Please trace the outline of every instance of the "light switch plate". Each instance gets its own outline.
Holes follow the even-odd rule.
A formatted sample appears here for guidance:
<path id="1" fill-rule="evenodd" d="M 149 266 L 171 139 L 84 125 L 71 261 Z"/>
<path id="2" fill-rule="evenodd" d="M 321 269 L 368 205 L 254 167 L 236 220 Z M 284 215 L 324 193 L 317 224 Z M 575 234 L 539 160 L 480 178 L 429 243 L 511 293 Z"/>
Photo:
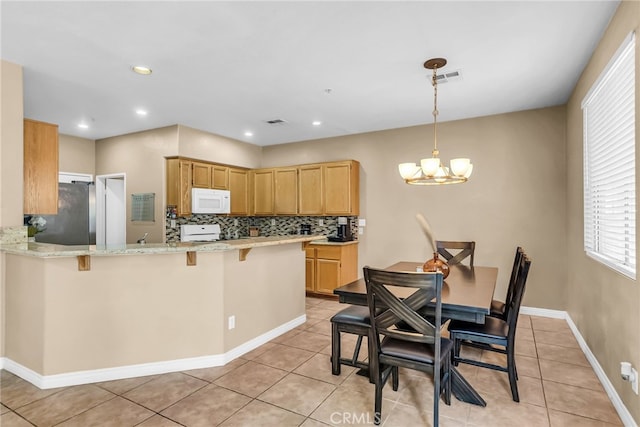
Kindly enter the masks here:
<path id="1" fill-rule="evenodd" d="M 323 219 L 319 219 L 318 221 L 318 225 L 320 226 L 324 226 L 324 221 Z"/>
<path id="2" fill-rule="evenodd" d="M 363 227 L 366 226 L 366 219 L 359 219 L 358 221 L 358 225 L 359 227 Z"/>
<path id="3" fill-rule="evenodd" d="M 172 228 L 176 228 L 176 220 L 172 219 L 170 222 L 170 227 Z"/>

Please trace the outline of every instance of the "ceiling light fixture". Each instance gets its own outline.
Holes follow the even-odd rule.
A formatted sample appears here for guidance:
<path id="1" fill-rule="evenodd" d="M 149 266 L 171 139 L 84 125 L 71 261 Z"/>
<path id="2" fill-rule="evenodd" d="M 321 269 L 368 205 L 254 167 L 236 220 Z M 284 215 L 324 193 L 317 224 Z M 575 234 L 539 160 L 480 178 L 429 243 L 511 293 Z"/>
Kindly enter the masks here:
<path id="1" fill-rule="evenodd" d="M 150 68 L 143 66 L 133 66 L 132 69 L 135 73 L 142 75 L 148 75 L 152 74 L 152 70 Z"/>
<path id="2" fill-rule="evenodd" d="M 138 109 L 137 111 L 136 109 L 136 114 L 140 115 L 141 116 L 146 116 L 148 114 L 146 110 Z"/>
<path id="3" fill-rule="evenodd" d="M 463 183 L 467 181 L 471 174 L 473 169 L 470 159 L 466 158 L 458 158 L 450 160 L 450 168 L 442 165 L 439 155 L 439 151 L 437 147 L 437 118 L 438 114 L 437 103 L 437 70 L 447 64 L 447 60 L 443 58 L 434 58 L 424 62 L 424 67 L 433 70 L 432 84 L 434 89 L 434 107 L 433 114 L 434 122 L 433 126 L 434 130 L 434 147 L 431 158 L 426 158 L 421 160 L 420 167 L 415 163 L 402 163 L 398 165 L 399 172 L 401 176 L 407 184 L 418 185 L 434 185 Z"/>
<path id="4" fill-rule="evenodd" d="M 254 136 L 253 135 L 253 133 L 249 131 L 247 131 L 243 134 L 248 137 Z"/>
<path id="5" fill-rule="evenodd" d="M 319 126 L 323 123 L 320 121 L 313 121 L 312 124 L 314 126 Z"/>
<path id="6" fill-rule="evenodd" d="M 76 126 L 79 128 L 84 129 L 88 129 L 89 127 L 89 125 L 84 123 L 81 123 Z"/>

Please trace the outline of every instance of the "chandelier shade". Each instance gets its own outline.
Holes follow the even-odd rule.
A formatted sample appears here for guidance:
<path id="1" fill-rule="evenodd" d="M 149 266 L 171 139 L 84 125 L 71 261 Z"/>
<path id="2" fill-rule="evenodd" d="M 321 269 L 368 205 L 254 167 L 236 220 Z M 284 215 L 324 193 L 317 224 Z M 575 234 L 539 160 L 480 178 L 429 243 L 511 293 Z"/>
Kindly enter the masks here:
<path id="1" fill-rule="evenodd" d="M 398 166 L 399 172 L 402 178 L 407 184 L 418 185 L 433 185 L 465 183 L 471 175 L 473 168 L 470 158 L 455 158 L 450 161 L 450 167 L 444 166 L 439 157 L 439 151 L 437 147 L 437 117 L 438 113 L 437 104 L 437 69 L 443 67 L 448 62 L 443 58 L 433 58 L 424 63 L 425 68 L 433 70 L 432 84 L 434 88 L 434 108 L 433 112 L 434 122 L 434 148 L 432 152 L 432 157 L 422 159 L 419 165 L 415 163 L 400 163 Z"/>

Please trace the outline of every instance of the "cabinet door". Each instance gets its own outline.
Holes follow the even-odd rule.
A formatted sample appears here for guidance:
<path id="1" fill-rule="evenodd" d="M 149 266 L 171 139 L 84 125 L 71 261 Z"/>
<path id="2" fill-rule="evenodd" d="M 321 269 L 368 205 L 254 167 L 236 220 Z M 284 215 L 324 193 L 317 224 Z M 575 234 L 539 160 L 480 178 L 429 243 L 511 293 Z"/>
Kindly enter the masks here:
<path id="1" fill-rule="evenodd" d="M 230 214 L 235 215 L 248 215 L 249 211 L 248 194 L 248 171 L 239 169 L 229 168 L 229 188 L 231 196 L 231 205 Z"/>
<path id="2" fill-rule="evenodd" d="M 229 190 L 229 168 L 225 166 L 215 165 L 211 165 L 211 180 L 212 178 L 211 187 L 216 189 Z"/>
<path id="3" fill-rule="evenodd" d="M 351 165 L 348 163 L 338 163 L 334 164 L 326 164 L 324 167 L 324 183 L 325 205 L 325 213 L 333 215 L 347 215 L 351 214 L 351 194 L 350 190 L 351 186 Z"/>
<path id="4" fill-rule="evenodd" d="M 253 213 L 257 215 L 272 215 L 274 211 L 274 190 L 273 169 L 269 169 L 267 170 L 257 170 L 253 171 Z"/>
<path id="5" fill-rule="evenodd" d="M 298 213 L 302 215 L 323 215 L 323 205 L 322 169 L 321 165 L 308 165 L 299 167 L 298 182 L 298 194 L 299 206 Z"/>
<path id="6" fill-rule="evenodd" d="M 189 161 L 179 160 L 179 193 L 180 197 L 177 209 L 179 216 L 191 216 L 191 191 L 192 173 L 191 162 Z"/>
<path id="7" fill-rule="evenodd" d="M 316 264 L 315 258 L 305 258 L 305 287 L 306 291 L 313 292 L 315 291 L 315 262 Z"/>
<path id="8" fill-rule="evenodd" d="M 23 147 L 24 151 L 23 162 L 23 214 L 58 214 L 58 129 L 57 125 L 24 119 Z"/>
<path id="9" fill-rule="evenodd" d="M 192 162 L 192 183 L 193 187 L 198 188 L 211 188 L 211 165 L 202 163 Z"/>
<path id="10" fill-rule="evenodd" d="M 297 189 L 298 185 L 297 168 L 279 168 L 274 170 L 275 193 L 274 204 L 274 214 L 297 214 L 297 197 L 298 193 Z"/>
<path id="11" fill-rule="evenodd" d="M 333 290 L 340 286 L 340 261 L 338 260 L 317 258 L 316 263 L 316 292 L 333 295 Z"/>

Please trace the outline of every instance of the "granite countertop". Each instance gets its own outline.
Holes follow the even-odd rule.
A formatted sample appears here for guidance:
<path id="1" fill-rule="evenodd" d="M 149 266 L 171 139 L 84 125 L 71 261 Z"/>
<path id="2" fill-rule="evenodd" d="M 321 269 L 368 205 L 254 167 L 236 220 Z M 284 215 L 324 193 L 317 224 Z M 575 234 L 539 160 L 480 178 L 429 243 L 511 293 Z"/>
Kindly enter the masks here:
<path id="1" fill-rule="evenodd" d="M 0 245 L 0 251 L 13 254 L 38 257 L 67 257 L 88 255 L 93 256 L 103 256 L 149 254 L 181 253 L 193 251 L 202 252 L 213 252 L 235 250 L 286 244 L 316 241 L 326 239 L 321 235 L 289 235 L 282 236 L 254 237 L 212 242 L 151 243 L 143 244 L 132 244 L 108 246 L 85 245 L 71 246 L 32 242 L 17 243 Z"/>

